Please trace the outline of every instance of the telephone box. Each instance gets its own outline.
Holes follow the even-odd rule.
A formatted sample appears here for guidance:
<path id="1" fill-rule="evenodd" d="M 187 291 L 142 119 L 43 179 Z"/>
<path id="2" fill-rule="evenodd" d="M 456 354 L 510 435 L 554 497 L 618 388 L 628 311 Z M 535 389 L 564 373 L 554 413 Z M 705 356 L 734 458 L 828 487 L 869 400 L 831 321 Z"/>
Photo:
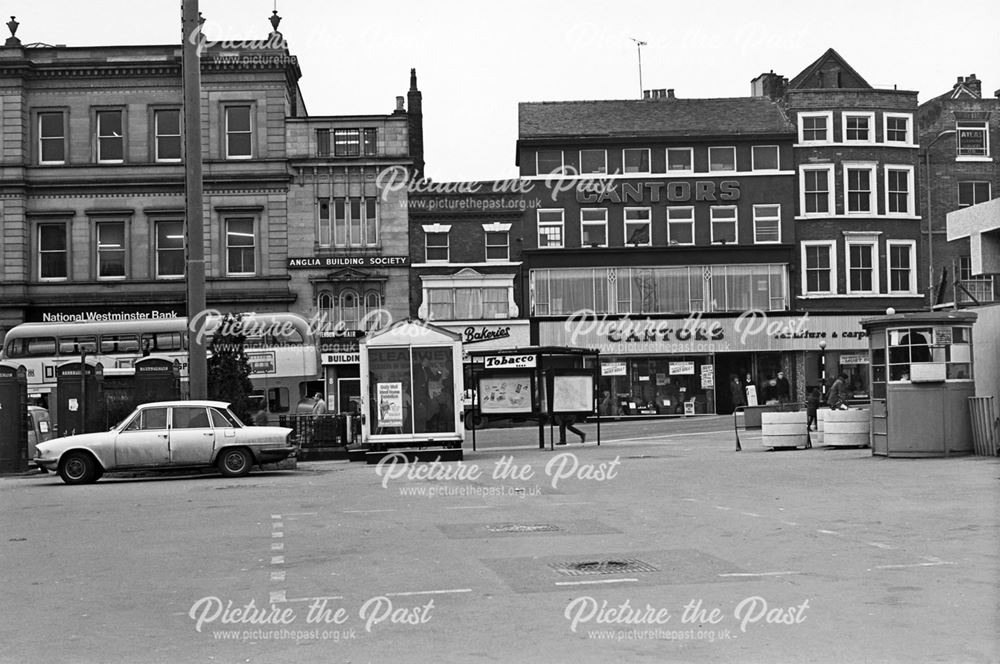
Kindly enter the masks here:
<path id="1" fill-rule="evenodd" d="M 973 377 L 973 346 L 972 329 L 978 315 L 968 310 L 898 314 L 864 319 L 860 323 L 869 334 L 872 396 L 871 413 L 871 442 L 873 456 L 927 457 L 972 453 L 973 444 L 968 398 L 976 395 Z"/>
<path id="2" fill-rule="evenodd" d="M 360 342 L 362 414 L 362 443 L 368 448 L 411 447 L 435 447 L 460 448 L 464 439 L 464 428 L 461 418 L 461 397 L 463 390 L 462 344 L 460 335 L 427 323 L 407 321 L 399 323 Z"/>
<path id="3" fill-rule="evenodd" d="M 59 366 L 55 369 L 59 436 L 65 436 L 106 430 L 105 423 L 104 402 L 101 396 L 103 373 L 103 365 L 99 363 L 90 363 L 71 362 Z"/>
<path id="4" fill-rule="evenodd" d="M 24 367 L 0 362 L 0 433 L 0 472 L 20 472 L 27 469 L 28 439 L 28 411 L 26 371 Z"/>

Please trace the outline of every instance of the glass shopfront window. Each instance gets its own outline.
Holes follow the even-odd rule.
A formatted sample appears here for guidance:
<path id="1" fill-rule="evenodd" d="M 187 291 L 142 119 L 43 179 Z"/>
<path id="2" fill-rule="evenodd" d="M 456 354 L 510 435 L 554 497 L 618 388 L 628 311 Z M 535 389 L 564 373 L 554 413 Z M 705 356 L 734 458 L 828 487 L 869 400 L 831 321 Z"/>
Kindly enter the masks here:
<path id="1" fill-rule="evenodd" d="M 685 356 L 678 355 L 636 358 L 624 356 L 602 355 L 601 359 L 599 408 L 602 416 L 637 415 L 644 414 L 681 415 L 685 414 L 685 403 L 692 403 L 695 414 L 715 413 L 714 387 L 702 387 L 710 382 L 714 383 L 714 367 L 710 356 L 699 355 Z M 712 375 L 711 379 L 705 379 L 706 371 Z M 703 369 L 703 365 L 709 365 L 709 369 Z"/>

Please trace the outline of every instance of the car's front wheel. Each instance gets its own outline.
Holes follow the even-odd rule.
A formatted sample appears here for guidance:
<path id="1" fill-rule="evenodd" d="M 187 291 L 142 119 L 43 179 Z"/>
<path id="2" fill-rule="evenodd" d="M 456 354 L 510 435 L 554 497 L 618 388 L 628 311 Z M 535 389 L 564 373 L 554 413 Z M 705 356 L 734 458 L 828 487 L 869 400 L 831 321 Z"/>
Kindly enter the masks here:
<path id="1" fill-rule="evenodd" d="M 243 448 L 233 448 L 224 450 L 218 458 L 217 465 L 221 473 L 227 477 L 237 477 L 247 475 L 250 471 L 253 464 L 253 460 L 249 452 Z"/>
<path id="2" fill-rule="evenodd" d="M 102 473 L 93 457 L 84 452 L 69 452 L 60 464 L 58 473 L 66 484 L 82 484 L 94 482 L 99 478 Z"/>

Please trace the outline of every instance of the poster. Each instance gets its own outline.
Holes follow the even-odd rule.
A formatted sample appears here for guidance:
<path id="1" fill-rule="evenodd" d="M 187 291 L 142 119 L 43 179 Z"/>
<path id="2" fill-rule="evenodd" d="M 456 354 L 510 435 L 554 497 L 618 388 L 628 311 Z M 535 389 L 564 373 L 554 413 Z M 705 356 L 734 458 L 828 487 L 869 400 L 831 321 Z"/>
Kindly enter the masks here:
<path id="1" fill-rule="evenodd" d="M 656 373 L 656 386 L 663 386 L 667 385 L 667 375 L 664 373 Z"/>
<path id="2" fill-rule="evenodd" d="M 625 362 L 606 362 L 601 364 L 601 376 L 623 376 L 627 375 L 627 367 Z"/>
<path id="3" fill-rule="evenodd" d="M 703 364 L 701 367 L 701 389 L 710 389 L 714 388 L 714 365 L 710 364 Z"/>
<path id="4" fill-rule="evenodd" d="M 410 350 L 406 348 L 374 348 L 369 350 L 369 419 L 376 427 L 381 426 L 381 409 L 378 388 L 380 384 L 399 384 L 401 391 L 402 410 L 400 416 L 402 424 L 391 425 L 402 429 L 401 433 L 412 433 L 411 402 Z"/>
<path id="5" fill-rule="evenodd" d="M 594 412 L 593 375 L 555 375 L 553 379 L 553 395 L 552 412 L 557 413 L 586 412 Z"/>
<path id="6" fill-rule="evenodd" d="M 694 375 L 695 371 L 695 362 L 669 362 L 669 371 L 670 375 Z"/>
<path id="7" fill-rule="evenodd" d="M 480 377 L 478 391 L 480 412 L 486 414 L 521 413 L 532 413 L 531 384 L 530 374 L 518 375 L 487 377 Z"/>
<path id="8" fill-rule="evenodd" d="M 757 406 L 758 402 L 756 386 L 753 385 L 749 385 L 745 387 L 747 399 L 747 406 Z"/>
<path id="9" fill-rule="evenodd" d="M 378 383 L 376 387 L 378 410 L 377 426 L 381 428 L 401 428 L 403 424 L 403 406 L 402 383 L 398 382 Z"/>

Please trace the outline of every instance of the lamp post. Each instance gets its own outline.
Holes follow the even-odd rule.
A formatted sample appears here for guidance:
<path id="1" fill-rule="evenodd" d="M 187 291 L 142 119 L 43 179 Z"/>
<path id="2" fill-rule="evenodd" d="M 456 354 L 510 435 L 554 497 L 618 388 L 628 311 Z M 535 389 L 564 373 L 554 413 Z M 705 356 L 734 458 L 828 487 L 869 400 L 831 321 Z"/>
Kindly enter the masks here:
<path id="1" fill-rule="evenodd" d="M 933 222 L 931 206 L 932 197 L 931 190 L 931 173 L 930 169 L 931 161 L 931 149 L 936 142 L 947 135 L 956 134 L 956 129 L 948 129 L 939 133 L 925 148 L 925 172 L 926 204 L 928 255 L 929 282 L 928 287 L 928 306 L 930 311 L 934 305 L 934 278 L 935 272 L 934 267 Z"/>
<path id="2" fill-rule="evenodd" d="M 821 379 L 822 389 L 824 393 L 826 390 L 826 373 L 825 350 L 827 345 L 825 340 L 820 340 L 819 345 L 821 356 Z"/>

